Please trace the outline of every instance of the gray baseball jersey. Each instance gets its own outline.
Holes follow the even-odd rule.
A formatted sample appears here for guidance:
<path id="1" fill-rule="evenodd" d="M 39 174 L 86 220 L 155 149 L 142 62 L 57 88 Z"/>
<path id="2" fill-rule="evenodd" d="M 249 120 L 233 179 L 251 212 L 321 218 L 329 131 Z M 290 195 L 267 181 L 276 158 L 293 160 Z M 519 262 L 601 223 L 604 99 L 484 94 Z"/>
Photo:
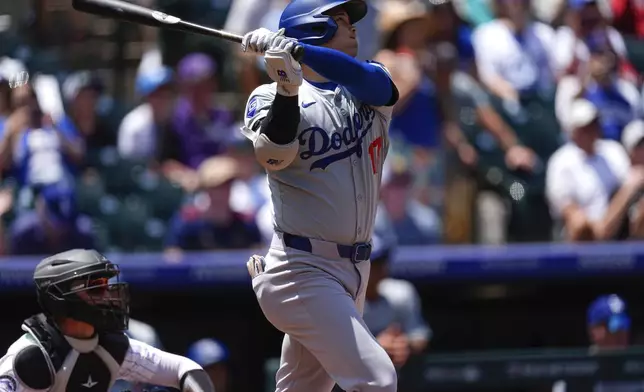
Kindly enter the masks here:
<path id="1" fill-rule="evenodd" d="M 333 90 L 320 88 L 305 81 L 299 89 L 300 121 L 297 136 L 299 151 L 294 161 L 284 169 L 267 173 L 273 209 L 275 234 L 268 253 L 262 260 L 265 265 L 260 273 L 253 273 L 253 288 L 266 318 L 278 329 L 285 333 L 282 349 L 280 367 L 276 376 L 276 392 L 330 391 L 336 383 L 346 391 L 379 392 L 395 392 L 397 385 L 396 371 L 388 355 L 369 331 L 362 317 L 365 292 L 369 276 L 370 262 L 366 261 L 355 263 L 339 256 L 337 244 L 349 245 L 370 240 L 377 208 L 383 164 L 389 146 L 388 129 L 392 112 L 392 107 L 374 107 L 362 103 L 340 85 Z M 266 116 L 276 94 L 276 84 L 259 86 L 249 98 L 242 134 L 254 141 L 259 133 L 260 121 Z M 283 233 L 307 237 L 311 245 L 311 252 L 286 246 Z"/>
<path id="2" fill-rule="evenodd" d="M 301 118 L 298 131 L 299 155 L 286 169 L 267 173 L 272 197 L 275 230 L 282 232 L 344 244 L 368 241 L 372 232 L 377 205 L 383 164 L 389 146 L 388 129 L 391 118 L 391 107 L 374 107 L 361 103 L 340 85 L 333 91 L 318 88 L 304 81 L 299 91 Z M 267 114 L 276 93 L 276 83 L 259 86 L 249 98 L 242 133 L 251 140 L 255 139 L 261 121 Z"/>

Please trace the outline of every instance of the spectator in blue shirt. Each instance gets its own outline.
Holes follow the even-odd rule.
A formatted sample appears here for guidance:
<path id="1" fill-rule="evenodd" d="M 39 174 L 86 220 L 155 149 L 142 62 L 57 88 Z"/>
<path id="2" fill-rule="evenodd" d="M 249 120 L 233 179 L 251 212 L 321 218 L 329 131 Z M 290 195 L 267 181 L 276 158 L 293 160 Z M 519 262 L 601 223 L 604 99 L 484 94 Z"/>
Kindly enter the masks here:
<path id="1" fill-rule="evenodd" d="M 16 255 L 40 255 L 56 253 L 75 248 L 89 249 L 96 248 L 89 218 L 79 215 L 76 209 L 74 195 L 64 188 L 57 189 L 53 187 L 43 189 L 37 197 L 34 211 L 23 212 L 12 225 L 10 231 L 10 253 Z"/>
<path id="2" fill-rule="evenodd" d="M 238 164 L 233 158 L 224 156 L 216 156 L 208 159 L 202 163 L 197 172 L 199 179 L 199 191 L 194 194 L 191 201 L 178 212 L 170 223 L 165 246 L 169 255 L 176 254 L 181 250 L 245 249 L 261 244 L 261 236 L 254 220 L 248 220 L 231 209 L 229 201 L 233 181 L 240 176 Z"/>
<path id="3" fill-rule="evenodd" d="M 442 123 L 439 107 L 439 103 L 435 84 L 428 75 L 429 65 L 426 43 L 429 32 L 429 14 L 424 4 L 417 2 L 404 3 L 399 1 L 386 2 L 382 10 L 380 23 L 383 34 L 384 47 L 377 55 L 375 59 L 385 65 L 390 72 L 399 92 L 400 99 L 394 108 L 390 129 L 392 136 L 397 137 L 420 150 L 439 148 Z"/>
<path id="4" fill-rule="evenodd" d="M 603 138 L 617 141 L 621 141 L 623 128 L 633 120 L 642 117 L 642 99 L 636 86 L 618 74 L 619 59 L 609 42 L 606 33 L 601 30 L 587 37 L 585 42 L 590 52 L 590 56 L 587 73 L 581 76 L 574 75 L 562 78 L 558 86 L 556 100 L 556 112 L 559 119 L 565 126 L 569 121 L 571 103 L 577 98 L 583 98 L 593 103 L 599 111 L 599 119 Z"/>
<path id="5" fill-rule="evenodd" d="M 40 188 L 51 186 L 72 188 L 77 165 L 84 159 L 84 148 L 81 141 L 68 130 L 56 127 L 49 116 L 41 111 L 36 94 L 29 84 L 12 89 L 12 102 L 16 105 L 16 110 L 7 120 L 4 132 L 0 141 L 0 165 L 4 170 L 11 171 L 17 182 L 19 187 L 36 187 Z"/>
<path id="6" fill-rule="evenodd" d="M 421 245 L 434 244 L 440 241 L 442 228 L 440 216 L 434 209 L 423 204 L 412 197 L 413 173 L 405 158 L 390 153 L 383 171 L 381 201 L 376 218 L 376 230 L 389 230 L 395 233 L 397 243 L 401 245 Z"/>

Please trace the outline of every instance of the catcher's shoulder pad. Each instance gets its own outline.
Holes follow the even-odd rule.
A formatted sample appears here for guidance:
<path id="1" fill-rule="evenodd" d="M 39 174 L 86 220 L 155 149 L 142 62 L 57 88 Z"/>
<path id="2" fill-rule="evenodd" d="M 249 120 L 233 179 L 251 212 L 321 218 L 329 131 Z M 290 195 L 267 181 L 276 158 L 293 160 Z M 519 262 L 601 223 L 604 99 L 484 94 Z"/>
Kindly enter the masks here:
<path id="1" fill-rule="evenodd" d="M 57 371 L 59 370 L 72 347 L 67 342 L 59 331 L 45 321 L 44 315 L 37 315 L 26 320 L 23 324 L 22 329 L 27 333 L 31 340 L 32 344 L 27 345 L 15 354 L 13 368 L 14 366 L 14 373 L 21 383 L 31 389 L 40 390 L 44 390 L 49 388 L 54 384 Z"/>
<path id="2" fill-rule="evenodd" d="M 104 333 L 99 335 L 99 345 L 103 347 L 113 358 L 118 364 L 122 364 L 124 362 L 127 352 L 130 348 L 130 344 L 128 336 L 124 333 Z"/>

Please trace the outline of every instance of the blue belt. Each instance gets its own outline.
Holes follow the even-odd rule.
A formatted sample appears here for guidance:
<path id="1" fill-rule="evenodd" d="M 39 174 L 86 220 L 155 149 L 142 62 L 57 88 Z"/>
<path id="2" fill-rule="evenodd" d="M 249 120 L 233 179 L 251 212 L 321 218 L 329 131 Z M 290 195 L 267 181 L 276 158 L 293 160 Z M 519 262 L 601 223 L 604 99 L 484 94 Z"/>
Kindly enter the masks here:
<path id="1" fill-rule="evenodd" d="M 339 257 L 351 260 L 354 264 L 369 260 L 371 255 L 372 247 L 371 243 L 357 243 L 353 245 L 348 245 L 334 244 L 337 249 L 337 253 Z M 317 240 L 312 240 L 308 238 L 287 233 L 283 233 L 282 236 L 284 244 L 287 247 L 310 253 L 315 254 L 312 241 L 319 241 Z"/>

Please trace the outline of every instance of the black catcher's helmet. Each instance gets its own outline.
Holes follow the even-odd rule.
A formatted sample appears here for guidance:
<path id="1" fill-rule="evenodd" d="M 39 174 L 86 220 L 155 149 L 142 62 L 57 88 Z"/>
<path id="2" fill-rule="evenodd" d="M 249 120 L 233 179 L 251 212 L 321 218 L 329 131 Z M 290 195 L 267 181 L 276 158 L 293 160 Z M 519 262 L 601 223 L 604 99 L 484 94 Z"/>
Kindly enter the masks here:
<path id="1" fill-rule="evenodd" d="M 129 298 L 128 285 L 118 281 L 119 273 L 119 268 L 96 250 L 75 249 L 54 255 L 43 260 L 37 266 L 34 273 L 34 280 L 37 290 L 38 301 L 43 311 L 48 318 L 58 318 L 63 317 L 85 322 L 92 325 L 100 332 L 109 332 L 124 331 L 128 328 L 129 316 Z M 109 282 L 115 278 L 117 282 Z"/>

